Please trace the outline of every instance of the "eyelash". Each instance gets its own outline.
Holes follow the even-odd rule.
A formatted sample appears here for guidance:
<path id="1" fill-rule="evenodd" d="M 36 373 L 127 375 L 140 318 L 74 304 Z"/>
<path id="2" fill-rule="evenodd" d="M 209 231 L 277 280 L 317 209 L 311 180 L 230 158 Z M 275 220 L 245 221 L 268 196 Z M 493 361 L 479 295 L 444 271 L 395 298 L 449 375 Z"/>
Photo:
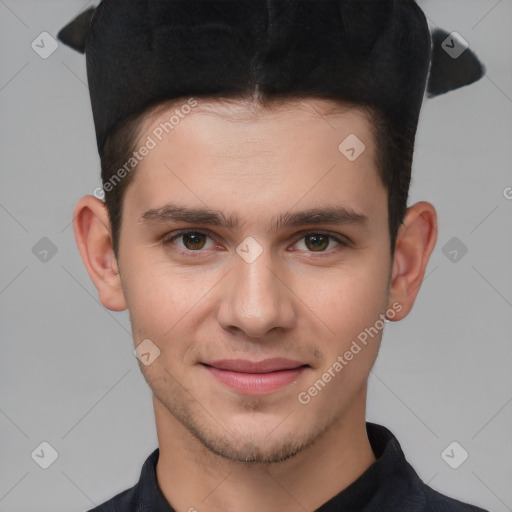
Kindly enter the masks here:
<path id="1" fill-rule="evenodd" d="M 173 241 L 183 235 L 192 233 L 197 234 L 204 235 L 207 237 L 212 238 L 206 231 L 187 229 L 172 232 L 165 236 L 162 241 L 163 244 L 168 247 L 173 245 Z M 304 233 L 297 241 L 301 240 L 309 235 L 322 235 L 326 236 L 331 240 L 333 240 L 338 243 L 343 247 L 349 247 L 349 242 L 328 232 L 320 231 L 309 231 Z M 203 249 L 193 250 L 184 250 L 186 251 L 172 249 L 173 252 L 186 257 L 199 257 Z M 308 251 L 316 257 L 321 257 L 326 254 L 330 254 L 330 251 Z M 198 253 L 197 255 L 193 255 L 192 253 Z"/>

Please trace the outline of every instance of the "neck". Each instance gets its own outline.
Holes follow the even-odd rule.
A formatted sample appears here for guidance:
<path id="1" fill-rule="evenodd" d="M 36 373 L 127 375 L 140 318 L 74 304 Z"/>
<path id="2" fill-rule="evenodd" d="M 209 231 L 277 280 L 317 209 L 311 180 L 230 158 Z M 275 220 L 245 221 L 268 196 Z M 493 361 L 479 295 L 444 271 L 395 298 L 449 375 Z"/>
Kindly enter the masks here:
<path id="1" fill-rule="evenodd" d="M 186 429 L 169 412 L 157 399 L 153 397 L 159 445 L 159 458 L 156 470 L 158 483 L 166 499 L 177 512 L 204 512 L 232 512 L 247 511 L 290 512 L 300 510 L 314 510 L 350 485 L 376 460 L 366 433 L 365 410 L 365 397 L 322 435 L 312 444 L 290 459 L 275 464 L 254 464 L 235 462 L 211 453 Z"/>

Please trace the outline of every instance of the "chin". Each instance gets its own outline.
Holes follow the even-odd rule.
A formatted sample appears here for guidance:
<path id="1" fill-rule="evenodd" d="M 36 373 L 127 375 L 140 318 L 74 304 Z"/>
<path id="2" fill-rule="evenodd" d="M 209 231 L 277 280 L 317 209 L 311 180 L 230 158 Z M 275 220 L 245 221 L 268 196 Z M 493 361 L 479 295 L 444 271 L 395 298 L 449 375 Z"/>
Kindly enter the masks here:
<path id="1" fill-rule="evenodd" d="M 216 410 L 215 418 L 193 398 L 170 396 L 158 386 L 152 386 L 155 396 L 173 418 L 191 435 L 201 444 L 205 454 L 209 453 L 231 461 L 252 464 L 271 464 L 286 461 L 298 455 L 318 440 L 327 430 L 336 417 L 326 418 L 325 424 L 310 420 L 304 415 L 305 409 L 298 409 L 304 414 L 267 414 L 262 411 L 262 403 L 257 399 L 247 401 L 243 411 Z M 311 418 L 311 411 L 307 411 L 309 418 Z"/>
<path id="2" fill-rule="evenodd" d="M 211 438 L 203 435 L 197 435 L 192 432 L 195 436 L 209 452 L 226 459 L 232 461 L 250 464 L 271 464 L 285 461 L 295 456 L 303 450 L 308 444 L 295 441 L 276 440 L 270 447 L 268 443 L 268 439 L 264 439 L 256 441 L 250 440 L 235 440 L 228 436 L 215 438 Z"/>

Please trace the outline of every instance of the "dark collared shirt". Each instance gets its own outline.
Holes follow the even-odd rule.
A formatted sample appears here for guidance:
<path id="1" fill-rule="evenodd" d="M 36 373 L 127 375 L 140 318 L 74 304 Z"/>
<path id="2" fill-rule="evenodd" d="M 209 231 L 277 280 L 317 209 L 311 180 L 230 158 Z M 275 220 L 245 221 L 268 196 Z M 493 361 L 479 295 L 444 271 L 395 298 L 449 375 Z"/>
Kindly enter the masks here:
<path id="1" fill-rule="evenodd" d="M 482 509 L 443 495 L 424 484 L 415 471 L 405 458 L 398 441 L 388 429 L 374 423 L 367 422 L 366 426 L 369 440 L 377 460 L 354 482 L 315 511 L 318 512 L 488 512 Z M 175 512 L 166 500 L 157 482 L 156 467 L 159 455 L 158 447 L 147 459 L 143 465 L 139 482 L 135 485 L 88 512 Z"/>

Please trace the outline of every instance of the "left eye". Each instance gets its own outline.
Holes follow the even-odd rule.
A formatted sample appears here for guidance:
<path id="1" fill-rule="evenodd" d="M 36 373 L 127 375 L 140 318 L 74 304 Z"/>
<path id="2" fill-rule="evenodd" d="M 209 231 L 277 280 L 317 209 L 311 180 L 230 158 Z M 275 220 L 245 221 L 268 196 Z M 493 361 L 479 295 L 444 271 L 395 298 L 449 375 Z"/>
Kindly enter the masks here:
<path id="1" fill-rule="evenodd" d="M 175 240 L 182 239 L 182 245 L 177 247 L 182 247 L 186 251 L 176 251 L 183 253 L 197 252 L 205 248 L 207 238 L 212 238 L 205 232 L 195 231 L 184 231 L 172 233 L 163 240 L 165 246 L 176 245 Z M 304 239 L 305 251 L 318 252 L 325 252 L 329 245 L 333 241 L 342 246 L 348 246 L 347 242 L 331 234 L 319 232 L 310 232 L 301 237 L 298 243 Z"/>
<path id="2" fill-rule="evenodd" d="M 324 252 L 329 245 L 331 240 L 333 240 L 340 245 L 346 245 L 338 238 L 328 234 L 324 233 L 310 233 L 299 239 L 305 241 L 304 244 L 306 246 L 306 250 L 312 250 L 312 252 Z"/>
<path id="3" fill-rule="evenodd" d="M 174 243 L 174 240 L 178 239 L 182 239 L 184 242 L 184 248 L 193 251 L 197 251 L 204 248 L 204 239 L 210 237 L 205 233 L 194 231 L 187 231 L 183 232 L 180 232 L 164 240 L 164 244 L 169 244 Z"/>

